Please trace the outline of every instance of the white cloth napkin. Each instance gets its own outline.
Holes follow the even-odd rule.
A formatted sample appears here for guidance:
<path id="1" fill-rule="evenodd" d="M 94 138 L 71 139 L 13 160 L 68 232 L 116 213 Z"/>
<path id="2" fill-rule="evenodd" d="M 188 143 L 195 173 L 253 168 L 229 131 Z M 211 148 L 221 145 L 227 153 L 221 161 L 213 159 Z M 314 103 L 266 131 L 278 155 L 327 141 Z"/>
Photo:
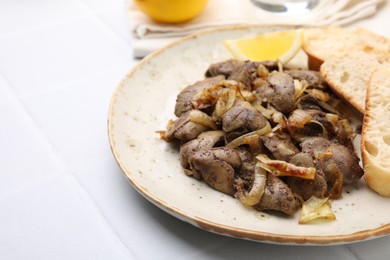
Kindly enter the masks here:
<path id="1" fill-rule="evenodd" d="M 319 26 L 330 25 L 345 25 L 368 16 L 376 12 L 378 4 L 384 0 L 320 0 L 319 4 L 311 11 L 303 15 L 294 16 L 290 16 L 283 14 L 276 14 L 265 11 L 253 5 L 250 0 L 209 0 L 208 4 L 201 14 L 192 20 L 186 23 L 173 25 L 156 23 L 139 10 L 132 0 L 128 4 L 128 11 L 130 22 L 130 26 L 133 39 L 133 55 L 136 57 L 143 57 L 155 50 L 181 37 L 204 29 L 226 25 L 241 24 L 294 24 Z"/>

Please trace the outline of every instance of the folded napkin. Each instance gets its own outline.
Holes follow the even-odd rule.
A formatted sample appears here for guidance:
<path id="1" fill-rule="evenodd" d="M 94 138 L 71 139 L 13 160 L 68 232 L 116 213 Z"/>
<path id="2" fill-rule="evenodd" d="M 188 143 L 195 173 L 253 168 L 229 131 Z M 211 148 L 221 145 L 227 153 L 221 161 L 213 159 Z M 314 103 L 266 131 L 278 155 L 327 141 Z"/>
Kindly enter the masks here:
<path id="1" fill-rule="evenodd" d="M 309 12 L 299 15 L 291 15 L 267 12 L 256 6 L 249 0 L 209 0 L 208 4 L 201 14 L 189 22 L 174 25 L 157 23 L 153 21 L 138 9 L 132 0 L 128 4 L 128 13 L 130 21 L 130 25 L 133 41 L 133 55 L 136 57 L 143 57 L 155 50 L 181 37 L 201 30 L 225 25 L 244 24 L 291 24 L 323 26 L 328 25 L 345 25 L 362 18 L 375 14 L 378 4 L 384 0 L 320 0 L 317 6 Z"/>

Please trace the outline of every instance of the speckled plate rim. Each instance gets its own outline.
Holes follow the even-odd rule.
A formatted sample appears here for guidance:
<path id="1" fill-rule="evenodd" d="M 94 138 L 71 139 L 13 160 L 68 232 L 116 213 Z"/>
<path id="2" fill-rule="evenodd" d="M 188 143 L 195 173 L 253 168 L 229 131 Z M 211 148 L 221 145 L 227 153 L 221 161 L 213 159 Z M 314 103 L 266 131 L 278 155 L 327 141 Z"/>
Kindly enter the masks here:
<path id="1" fill-rule="evenodd" d="M 115 105 L 115 101 L 119 94 L 121 89 L 125 87 L 124 81 L 121 81 L 114 91 L 109 107 L 107 124 L 110 147 L 116 161 L 125 177 L 130 183 L 142 196 L 161 209 L 181 220 L 189 223 L 204 230 L 222 235 L 238 238 L 261 242 L 291 245 L 328 245 L 347 244 L 372 239 L 390 234 L 390 223 L 373 229 L 364 230 L 348 234 L 341 235 L 313 236 L 277 234 L 234 227 L 223 225 L 199 217 L 187 215 L 184 211 L 170 205 L 170 203 L 152 195 L 149 191 L 132 178 L 125 166 L 115 147 L 113 132 L 114 125 L 112 124 L 113 110 Z M 186 36 L 169 44 L 164 47 L 153 52 L 140 61 L 124 78 L 130 78 L 143 66 L 168 49 L 172 48 L 181 43 L 195 38 L 201 35 L 208 34 L 215 32 L 230 30 L 256 29 L 274 27 L 289 29 L 294 29 L 302 27 L 298 25 L 264 25 L 242 24 L 243 25 L 228 26 L 204 30 L 200 32 Z"/>

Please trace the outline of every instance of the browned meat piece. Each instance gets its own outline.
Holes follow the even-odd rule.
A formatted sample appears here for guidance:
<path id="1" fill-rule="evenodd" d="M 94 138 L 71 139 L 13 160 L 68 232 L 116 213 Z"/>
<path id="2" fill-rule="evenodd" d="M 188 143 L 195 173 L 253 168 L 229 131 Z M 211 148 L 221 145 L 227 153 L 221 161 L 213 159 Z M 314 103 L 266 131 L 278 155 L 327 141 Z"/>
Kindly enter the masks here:
<path id="1" fill-rule="evenodd" d="M 278 69 L 278 65 L 276 61 L 270 61 L 272 60 L 267 61 L 255 62 L 245 62 L 237 60 L 231 59 L 225 61 L 216 63 L 210 65 L 205 74 L 207 78 L 208 77 L 213 77 L 218 75 L 222 75 L 228 78 L 232 73 L 234 71 L 245 63 L 251 63 L 257 68 L 259 64 L 260 64 L 264 65 L 267 69 L 271 71 L 276 70 Z"/>
<path id="2" fill-rule="evenodd" d="M 322 124 L 318 123 L 320 122 L 311 121 L 311 122 L 306 123 L 304 127 L 299 129 L 294 129 L 296 130 L 290 133 L 290 134 L 293 139 L 299 142 L 302 142 L 308 138 L 320 137 L 324 137 L 328 138 L 328 134 Z"/>
<path id="3" fill-rule="evenodd" d="M 285 73 L 289 74 L 293 79 L 303 80 L 307 82 L 309 86 L 310 87 L 315 88 L 324 89 L 328 86 L 327 85 L 326 81 L 323 79 L 318 71 L 306 70 L 296 70 L 292 69 L 294 70 L 285 70 Z"/>
<path id="4" fill-rule="evenodd" d="M 222 127 L 223 131 L 228 132 L 234 131 L 234 130 L 242 132 L 242 133 L 249 132 L 263 128 L 266 124 L 267 121 L 262 114 L 248 102 L 237 99 L 236 100 L 232 108 L 225 113 L 222 118 Z"/>
<path id="5" fill-rule="evenodd" d="M 294 195 L 286 183 L 285 183 L 277 177 L 276 177 L 271 174 L 267 175 L 266 187 L 263 195 L 261 199 L 260 203 L 254 206 L 257 210 L 273 210 L 280 211 L 290 216 L 294 214 L 296 210 L 297 203 L 296 199 Z"/>
<path id="6" fill-rule="evenodd" d="M 352 142 L 353 140 L 352 129 L 348 130 L 346 129 L 350 126 L 349 125 L 345 120 L 340 120 L 336 122 L 338 123 L 333 123 L 326 117 L 327 113 L 324 112 L 319 110 L 315 110 L 309 109 L 311 110 L 305 110 L 305 112 L 312 116 L 312 120 L 317 122 L 321 124 L 325 129 L 327 133 L 328 139 L 333 139 L 335 138 L 338 142 L 340 144 L 347 146 L 348 148 L 353 150 L 353 146 Z"/>
<path id="7" fill-rule="evenodd" d="M 224 147 L 196 151 L 189 159 L 189 162 L 193 171 L 195 175 L 201 176 L 208 185 L 215 189 L 225 193 L 233 196 L 235 192 L 234 186 L 234 180 L 235 172 L 241 165 L 241 160 L 239 154 L 235 149 L 231 149 Z"/>
<path id="8" fill-rule="evenodd" d="M 304 94 L 299 100 L 298 107 L 303 110 L 317 110 L 322 111 L 321 107 L 319 104 L 317 99 L 311 95 L 309 94 Z"/>
<path id="9" fill-rule="evenodd" d="M 242 149 L 237 149 L 238 152 L 242 163 L 239 170 L 238 175 L 242 180 L 248 184 L 252 183 L 254 175 L 255 163 L 252 156 L 248 150 L 244 149 L 240 148 Z"/>
<path id="10" fill-rule="evenodd" d="M 233 132 L 235 131 L 227 133 L 226 132 L 225 138 L 225 142 L 226 144 L 232 141 L 242 135 L 242 133 L 238 132 Z"/>
<path id="11" fill-rule="evenodd" d="M 223 139 L 225 133 L 222 131 L 207 131 L 202 133 L 197 137 L 197 138 L 188 142 L 184 144 L 180 147 L 180 162 L 183 168 L 185 169 L 189 169 L 189 165 L 188 160 L 191 155 L 197 151 L 214 147 L 217 143 Z"/>
<path id="12" fill-rule="evenodd" d="M 314 180 L 307 180 L 299 178 L 293 177 L 287 177 L 286 181 L 289 186 L 294 193 L 299 195 L 303 200 L 307 200 L 313 195 L 320 198 L 324 197 L 327 191 L 327 183 L 325 179 L 324 173 L 322 172 L 321 168 L 315 165 L 313 158 L 310 154 L 301 152 L 297 154 L 291 158 L 290 163 L 294 164 L 298 166 L 309 167 L 316 167 L 316 174 Z"/>
<path id="13" fill-rule="evenodd" d="M 328 150 L 323 153 L 316 156 L 317 162 L 316 164 L 319 166 L 324 173 L 328 188 L 327 194 L 326 196 L 333 198 L 340 198 L 342 193 L 343 178 L 343 174 L 338 167 L 336 163 L 335 164 L 334 156 L 331 150 L 330 149 Z"/>
<path id="14" fill-rule="evenodd" d="M 227 78 L 230 80 L 234 80 L 242 83 L 246 86 L 248 90 L 251 90 L 251 83 L 255 80 L 257 76 L 257 72 L 258 64 L 257 62 L 246 62 L 246 63 L 240 66 L 232 72 L 230 76 Z"/>
<path id="15" fill-rule="evenodd" d="M 321 124 L 324 127 L 328 134 L 329 138 L 333 137 L 336 135 L 336 131 L 335 127 L 326 117 L 326 113 L 319 110 L 305 110 L 305 112 L 312 116 L 312 120 L 317 122 Z"/>
<path id="16" fill-rule="evenodd" d="M 327 139 L 332 139 L 335 135 L 335 129 L 333 124 L 325 117 L 326 113 L 325 113 L 320 110 L 308 109 L 309 110 L 304 110 L 305 114 L 309 115 L 311 117 L 309 121 L 304 124 L 303 127 L 297 128 L 293 127 L 289 127 L 288 130 L 291 137 L 295 140 L 299 142 L 303 142 L 307 138 L 319 137 L 323 137 Z"/>
<path id="17" fill-rule="evenodd" d="M 264 146 L 271 152 L 274 158 L 274 159 L 289 162 L 292 157 L 298 153 L 299 153 L 299 149 L 294 145 L 289 135 L 284 133 L 273 133 L 273 134 L 265 136 L 260 137 L 263 142 Z"/>
<path id="18" fill-rule="evenodd" d="M 276 70 L 278 70 L 279 69 L 278 64 L 279 63 L 273 60 L 266 60 L 264 61 L 258 62 L 258 64 L 261 64 L 265 66 L 270 72 Z"/>
<path id="19" fill-rule="evenodd" d="M 184 113 L 194 108 L 191 102 L 192 97 L 199 92 L 205 89 L 214 85 L 224 79 L 224 77 L 222 76 L 218 76 L 216 77 L 210 78 L 200 81 L 199 81 L 194 84 L 187 87 L 181 91 L 178 95 L 176 100 L 175 111 L 175 115 L 179 117 Z"/>
<path id="20" fill-rule="evenodd" d="M 188 111 L 180 116 L 179 118 L 175 120 L 173 125 L 166 131 L 165 135 L 165 139 L 169 141 L 173 139 L 174 138 L 185 141 L 192 140 L 196 138 L 202 133 L 210 129 L 209 127 L 197 123 L 191 122 L 189 116 L 191 111 Z"/>
<path id="21" fill-rule="evenodd" d="M 325 151 L 330 147 L 331 143 L 330 141 L 322 137 L 307 137 L 309 138 L 305 138 L 305 139 L 300 145 L 302 149 L 302 152 L 307 153 L 314 157 L 316 153 L 321 153 Z"/>
<path id="22" fill-rule="evenodd" d="M 206 72 L 206 77 L 212 77 L 220 75 L 222 75 L 227 78 L 228 76 L 229 78 L 230 74 L 240 66 L 244 64 L 244 62 L 242 61 L 237 60 L 233 59 L 230 59 L 225 61 L 216 63 L 210 65 Z"/>
<path id="23" fill-rule="evenodd" d="M 295 107 L 295 89 L 293 79 L 290 75 L 282 72 L 273 72 L 268 76 L 267 81 L 267 85 L 265 89 L 264 95 L 271 104 L 279 111 L 286 114 L 290 113 Z"/>
<path id="24" fill-rule="evenodd" d="M 345 146 L 337 144 L 332 144 L 331 147 L 333 154 L 333 158 L 337 166 L 343 174 L 343 183 L 347 184 L 351 184 L 355 183 L 362 177 L 364 173 L 363 169 L 359 166 L 359 159 L 353 150 L 349 149 Z"/>
<path id="25" fill-rule="evenodd" d="M 309 167 L 315 167 L 314 163 L 313 158 L 309 153 L 301 152 L 299 152 L 291 158 L 289 162 L 293 164 L 298 166 Z"/>
<path id="26" fill-rule="evenodd" d="M 299 195 L 303 201 L 304 201 L 308 200 L 311 196 L 315 196 L 319 198 L 323 198 L 327 193 L 328 188 L 327 183 L 325 179 L 324 173 L 320 170 L 319 171 L 317 170 L 314 180 L 305 180 L 300 178 L 292 177 L 288 177 L 286 181 L 289 186 L 294 193 L 295 194 Z"/>
<path id="27" fill-rule="evenodd" d="M 298 106 L 300 109 L 307 110 L 318 110 L 331 113 L 333 114 L 340 115 L 340 113 L 334 108 L 330 105 L 329 104 L 317 99 L 313 96 L 309 94 L 305 94 L 307 95 L 303 95 L 299 101 Z"/>
<path id="28" fill-rule="evenodd" d="M 354 150 L 353 142 L 354 136 L 355 138 L 352 128 L 348 122 L 344 120 L 339 120 L 335 126 L 335 137 L 337 140 L 339 144 L 344 145 L 351 150 Z"/>
<path id="29" fill-rule="evenodd" d="M 324 173 L 327 182 L 329 195 L 336 198 L 341 197 L 341 187 L 343 183 L 349 184 L 357 182 L 363 176 L 363 171 L 359 164 L 359 160 L 354 151 L 342 145 L 330 142 L 330 141 L 321 137 L 315 137 L 313 138 L 308 138 L 303 142 L 301 143 L 302 151 L 310 154 L 315 158 L 316 166 L 321 168 Z"/>
<path id="30" fill-rule="evenodd" d="M 328 140 L 324 138 L 320 137 L 314 137 L 305 139 L 301 144 L 302 151 L 311 155 L 315 160 L 316 168 L 321 170 L 324 174 L 327 185 L 327 191 L 326 196 L 329 196 L 333 198 L 338 198 L 341 196 L 342 188 L 342 174 L 338 168 L 334 160 L 334 155 L 332 152 L 331 147 L 332 143 Z"/>

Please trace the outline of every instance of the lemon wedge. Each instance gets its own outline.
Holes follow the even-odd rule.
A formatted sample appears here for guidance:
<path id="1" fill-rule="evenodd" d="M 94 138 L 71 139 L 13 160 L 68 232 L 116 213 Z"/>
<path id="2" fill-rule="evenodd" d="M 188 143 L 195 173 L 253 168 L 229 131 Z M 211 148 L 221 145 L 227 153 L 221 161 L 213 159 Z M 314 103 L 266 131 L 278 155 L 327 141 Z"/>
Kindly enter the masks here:
<path id="1" fill-rule="evenodd" d="M 244 60 L 260 61 L 265 60 L 278 60 L 284 64 L 288 63 L 300 50 L 302 43 L 302 29 L 297 30 L 281 31 L 245 38 L 226 40 L 223 42 L 235 59 Z"/>
<path id="2" fill-rule="evenodd" d="M 178 23 L 185 22 L 195 17 L 200 14 L 207 4 L 208 0 L 195 0 L 191 1 L 185 0 L 135 0 L 136 5 L 146 14 L 156 22 L 171 23 Z"/>

